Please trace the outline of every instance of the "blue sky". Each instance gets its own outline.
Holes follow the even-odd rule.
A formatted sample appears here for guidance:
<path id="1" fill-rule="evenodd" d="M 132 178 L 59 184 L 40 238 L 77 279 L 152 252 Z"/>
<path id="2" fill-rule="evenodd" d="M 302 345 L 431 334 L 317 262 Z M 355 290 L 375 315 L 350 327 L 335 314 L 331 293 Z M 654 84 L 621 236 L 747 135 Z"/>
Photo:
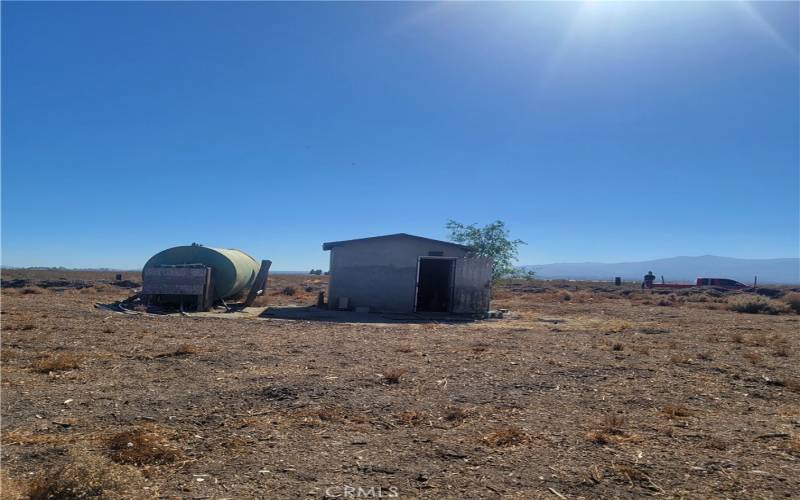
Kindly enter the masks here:
<path id="1" fill-rule="evenodd" d="M 683 255 L 713 254 L 740 257 L 797 257 L 800 226 L 799 3 L 404 3 L 2 3 L 2 264 L 9 266 L 48 265 L 137 268 L 159 249 L 192 242 L 241 248 L 281 270 L 328 268 L 321 242 L 397 232 L 445 239 L 445 220 L 483 223 L 504 219 L 515 236 L 527 241 L 519 262 L 624 261 Z"/>

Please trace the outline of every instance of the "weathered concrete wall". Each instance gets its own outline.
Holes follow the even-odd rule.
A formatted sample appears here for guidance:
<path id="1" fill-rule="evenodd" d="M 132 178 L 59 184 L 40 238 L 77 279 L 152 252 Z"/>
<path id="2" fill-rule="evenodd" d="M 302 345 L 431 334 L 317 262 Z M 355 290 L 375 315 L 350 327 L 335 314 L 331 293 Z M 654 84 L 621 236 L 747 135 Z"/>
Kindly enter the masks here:
<path id="1" fill-rule="evenodd" d="M 412 312 L 414 308 L 415 287 L 418 257 L 428 256 L 431 251 L 442 251 L 444 257 L 464 257 L 466 250 L 450 245 L 409 238 L 393 238 L 384 240 L 356 241 L 331 248 L 330 268 L 329 303 L 332 308 L 337 307 L 339 297 L 349 297 L 350 307 L 367 306 L 376 311 L 397 312 Z"/>

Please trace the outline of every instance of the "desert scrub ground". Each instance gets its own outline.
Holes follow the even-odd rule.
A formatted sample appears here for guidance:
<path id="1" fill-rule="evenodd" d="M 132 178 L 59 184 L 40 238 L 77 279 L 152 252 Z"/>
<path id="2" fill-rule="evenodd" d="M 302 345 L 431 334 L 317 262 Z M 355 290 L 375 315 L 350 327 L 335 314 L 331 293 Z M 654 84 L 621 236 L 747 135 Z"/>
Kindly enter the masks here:
<path id="1" fill-rule="evenodd" d="M 800 317 L 787 299 L 775 298 L 752 314 L 743 302 L 755 294 L 731 296 L 714 292 L 655 293 L 591 283 L 507 283 L 495 289 L 493 307 L 510 309 L 504 319 L 462 323 L 352 323 L 225 316 L 129 315 L 95 308 L 93 304 L 125 298 L 132 290 L 113 285 L 113 273 L 74 276 L 62 271 L 63 276 L 31 276 L 32 282 L 2 291 L 2 492 L 3 498 L 180 498 L 321 498 L 343 495 L 345 486 L 408 497 L 449 498 L 577 498 L 661 496 L 668 498 L 795 498 L 800 488 Z M 269 305 L 309 305 L 325 287 L 325 277 L 276 276 L 256 312 Z M 82 280 L 86 288 L 35 287 L 36 279 Z"/>

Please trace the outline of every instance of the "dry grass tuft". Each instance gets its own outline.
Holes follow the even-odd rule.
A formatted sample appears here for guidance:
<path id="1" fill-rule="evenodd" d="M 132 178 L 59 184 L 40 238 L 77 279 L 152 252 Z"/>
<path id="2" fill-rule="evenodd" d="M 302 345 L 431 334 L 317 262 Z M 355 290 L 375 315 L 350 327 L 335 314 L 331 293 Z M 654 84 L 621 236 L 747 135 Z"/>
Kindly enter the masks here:
<path id="1" fill-rule="evenodd" d="M 623 427 L 625 423 L 625 418 L 621 415 L 607 415 L 604 420 L 604 430 L 609 433 L 615 435 L 620 435 L 624 434 Z"/>
<path id="2" fill-rule="evenodd" d="M 744 342 L 744 337 L 742 333 L 741 333 L 736 332 L 733 336 L 732 334 L 731 340 L 732 342 L 740 344 Z"/>
<path id="3" fill-rule="evenodd" d="M 67 500 L 105 497 L 118 486 L 107 463 L 93 458 L 80 458 L 60 467 L 44 469 L 29 482 L 26 493 L 26 497 L 31 500 Z"/>
<path id="4" fill-rule="evenodd" d="M 692 412 L 686 407 L 682 405 L 668 405 L 662 408 L 662 412 L 671 419 L 678 418 L 683 418 L 691 416 Z"/>
<path id="5" fill-rule="evenodd" d="M 586 436 L 589 441 L 595 444 L 603 445 L 611 443 L 613 440 L 613 436 L 601 431 L 589 431 Z"/>
<path id="6" fill-rule="evenodd" d="M 383 383 L 391 385 L 399 384 L 401 377 L 405 374 L 407 370 L 399 368 L 392 368 L 385 371 L 383 375 Z"/>
<path id="7" fill-rule="evenodd" d="M 630 435 L 625 432 L 623 428 L 625 424 L 625 417 L 622 415 L 613 414 L 605 416 L 600 426 L 600 429 L 588 432 L 586 436 L 589 441 L 596 444 L 610 444 L 628 442 L 637 442 L 641 439 L 637 434 Z"/>
<path id="8" fill-rule="evenodd" d="M 146 465 L 156 465 L 170 463 L 178 459 L 180 455 L 177 450 L 168 445 L 168 439 L 154 430 L 138 429 L 122 432 L 111 437 L 108 441 L 109 455 L 114 462 L 139 466 Z"/>
<path id="9" fill-rule="evenodd" d="M 713 359 L 712 355 L 710 353 L 706 352 L 702 352 L 697 354 L 697 358 L 701 360 L 708 361 L 712 361 Z"/>
<path id="10" fill-rule="evenodd" d="M 497 430 L 483 437 L 483 441 L 487 444 L 493 447 L 504 447 L 513 446 L 525 443 L 529 441 L 529 436 L 521 429 L 513 426 Z"/>
<path id="11" fill-rule="evenodd" d="M 625 346 L 621 343 L 617 342 L 612 345 L 612 351 L 623 351 L 624 347 Z"/>
<path id="12" fill-rule="evenodd" d="M 732 298 L 728 302 L 728 308 L 733 311 L 742 313 L 755 314 L 767 314 L 774 315 L 789 312 L 789 306 L 785 303 L 755 295 L 743 295 Z"/>
<path id="13" fill-rule="evenodd" d="M 58 354 L 52 354 L 41 356 L 34 360 L 31 365 L 31 370 L 41 373 L 47 373 L 55 371 L 63 371 L 76 369 L 80 367 L 81 357 L 75 354 L 69 353 L 60 353 Z"/>
<path id="14" fill-rule="evenodd" d="M 43 292 L 42 288 L 36 287 L 28 287 L 20 289 L 20 294 L 24 295 L 33 294 L 42 294 Z"/>

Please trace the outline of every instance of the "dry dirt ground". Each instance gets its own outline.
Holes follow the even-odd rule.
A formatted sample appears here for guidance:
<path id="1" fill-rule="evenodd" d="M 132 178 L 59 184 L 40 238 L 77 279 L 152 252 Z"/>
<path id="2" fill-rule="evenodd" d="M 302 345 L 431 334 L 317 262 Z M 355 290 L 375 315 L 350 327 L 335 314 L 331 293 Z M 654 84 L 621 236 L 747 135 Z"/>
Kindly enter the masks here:
<path id="1" fill-rule="evenodd" d="M 331 498 L 364 497 L 491 498 L 625 498 L 645 496 L 672 498 L 796 498 L 800 489 L 800 315 L 745 314 L 727 310 L 726 298 L 703 294 L 662 295 L 599 284 L 517 283 L 498 287 L 492 306 L 511 310 L 505 318 L 465 323 L 419 322 L 352 323 L 247 317 L 123 314 L 95 308 L 95 303 L 126 298 L 132 291 L 110 285 L 111 274 L 62 274 L 64 278 L 89 280 L 93 286 L 82 289 L 3 288 L 2 299 L 2 494 L 3 498 L 163 498 Z M 260 305 L 312 305 L 326 277 L 277 276 Z"/>

